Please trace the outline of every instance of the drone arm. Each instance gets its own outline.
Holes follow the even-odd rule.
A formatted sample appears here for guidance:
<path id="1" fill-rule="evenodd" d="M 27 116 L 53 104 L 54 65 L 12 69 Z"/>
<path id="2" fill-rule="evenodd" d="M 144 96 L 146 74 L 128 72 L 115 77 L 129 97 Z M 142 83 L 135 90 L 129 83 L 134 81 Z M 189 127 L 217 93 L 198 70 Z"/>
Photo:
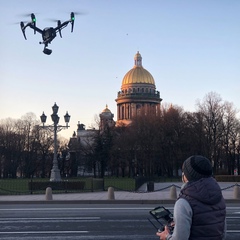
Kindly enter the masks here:
<path id="1" fill-rule="evenodd" d="M 60 37 L 62 38 L 61 29 L 60 27 L 59 30 L 58 29 Z M 58 26 L 62 25 L 61 24 L 61 21 L 59 19 L 58 21 Z"/>
<path id="2" fill-rule="evenodd" d="M 71 12 L 70 16 L 70 20 L 72 27 L 71 28 L 71 32 L 73 32 L 74 25 L 75 17 L 74 12 Z"/>
<path id="3" fill-rule="evenodd" d="M 71 21 L 72 26 L 71 31 L 72 33 L 73 31 L 74 25 L 74 21 Z"/>
<path id="4" fill-rule="evenodd" d="M 33 24 L 31 23 L 29 23 L 25 26 L 27 27 L 28 26 L 34 30 L 35 31 L 40 32 L 38 33 L 43 34 L 43 31 L 37 27 Z"/>
<path id="5" fill-rule="evenodd" d="M 74 12 L 71 12 L 70 16 L 70 20 L 64 21 L 66 22 L 61 23 L 59 19 L 58 24 L 58 25 L 55 29 L 56 32 L 59 32 L 60 36 L 61 37 L 62 37 L 61 32 L 61 30 L 67 26 L 69 22 L 70 24 L 71 22 L 72 27 L 71 25 L 71 32 L 73 32 L 75 17 Z"/>
<path id="6" fill-rule="evenodd" d="M 62 23 L 58 22 L 58 26 L 54 29 L 57 33 L 58 31 L 60 35 L 60 37 L 62 37 L 61 30 L 67 26 L 70 21 L 66 21 Z"/>
<path id="7" fill-rule="evenodd" d="M 32 13 L 31 15 L 32 23 L 33 26 L 36 27 L 36 19 L 35 14 Z M 36 29 L 34 29 L 34 34 L 36 34 Z"/>
<path id="8" fill-rule="evenodd" d="M 61 30 L 67 26 L 70 21 L 66 21 L 60 24 L 58 24 L 58 26 L 54 29 L 57 31 Z"/>
<path id="9" fill-rule="evenodd" d="M 24 24 L 23 22 L 20 22 L 20 26 L 23 33 L 25 39 L 27 40 L 25 32 L 25 30 L 28 26 L 29 27 L 33 29 L 41 34 L 43 33 L 43 31 L 35 26 L 32 22 L 30 22 L 25 25 Z"/>
<path id="10" fill-rule="evenodd" d="M 25 32 L 26 25 L 25 27 L 23 22 L 20 22 L 20 26 L 24 37 L 25 39 L 26 40 L 27 40 Z"/>
<path id="11" fill-rule="evenodd" d="M 74 20 L 68 20 L 60 24 L 58 24 L 58 25 L 55 29 L 56 32 L 61 32 L 61 30 L 67 26 L 69 22 L 70 23 L 71 23 L 72 26 L 71 31 L 72 32 L 73 32 L 74 22 Z"/>

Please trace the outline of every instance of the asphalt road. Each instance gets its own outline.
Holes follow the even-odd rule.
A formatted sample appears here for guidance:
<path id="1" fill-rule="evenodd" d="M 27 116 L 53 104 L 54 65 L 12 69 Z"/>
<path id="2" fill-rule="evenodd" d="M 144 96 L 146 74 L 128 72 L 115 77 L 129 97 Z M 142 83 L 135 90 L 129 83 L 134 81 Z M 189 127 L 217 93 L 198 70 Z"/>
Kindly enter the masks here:
<path id="1" fill-rule="evenodd" d="M 155 235 L 156 231 L 146 218 L 150 217 L 149 210 L 153 209 L 157 205 L 136 205 L 132 204 L 128 205 L 123 204 L 115 205 L 117 204 L 110 205 L 102 204 L 98 205 L 92 204 L 88 205 L 80 204 L 20 204 L 16 205 L 10 204 L 2 204 L 0 207 L 0 239 L 13 240 L 51 240 L 57 239 L 61 240 L 66 239 L 103 240 L 123 240 L 127 239 L 146 240 L 155 240 L 159 239 Z M 228 204 L 227 209 L 227 213 L 228 233 L 227 240 L 240 239 L 240 208 L 239 204 Z M 166 207 L 172 210 L 173 205 L 166 205 Z"/>

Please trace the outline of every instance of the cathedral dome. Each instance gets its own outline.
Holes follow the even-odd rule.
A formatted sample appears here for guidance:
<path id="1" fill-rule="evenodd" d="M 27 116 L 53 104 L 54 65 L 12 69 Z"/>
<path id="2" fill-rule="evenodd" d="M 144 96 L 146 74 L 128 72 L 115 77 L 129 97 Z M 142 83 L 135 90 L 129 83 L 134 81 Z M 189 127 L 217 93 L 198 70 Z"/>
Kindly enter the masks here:
<path id="1" fill-rule="evenodd" d="M 112 112 L 108 109 L 108 105 L 106 105 L 106 108 L 102 111 L 103 113 L 106 112 Z"/>
<path id="2" fill-rule="evenodd" d="M 106 105 L 106 107 L 102 112 L 101 114 L 100 114 L 102 118 L 107 119 L 112 119 L 114 115 L 113 113 L 112 115 L 112 113 L 108 107 L 108 105 Z"/>
<path id="3" fill-rule="evenodd" d="M 135 65 L 134 66 L 131 70 L 126 73 L 122 81 L 122 87 L 123 85 L 134 84 L 150 84 L 155 85 L 155 82 L 153 77 L 147 70 L 142 67 L 142 58 L 139 52 L 138 51 L 134 58 Z"/>

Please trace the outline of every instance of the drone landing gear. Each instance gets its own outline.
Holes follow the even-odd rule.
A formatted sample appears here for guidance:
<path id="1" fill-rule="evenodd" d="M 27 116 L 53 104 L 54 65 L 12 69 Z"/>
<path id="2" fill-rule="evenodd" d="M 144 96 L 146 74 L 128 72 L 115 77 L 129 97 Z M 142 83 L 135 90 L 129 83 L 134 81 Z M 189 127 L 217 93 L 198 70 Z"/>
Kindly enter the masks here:
<path id="1" fill-rule="evenodd" d="M 45 47 L 43 51 L 44 54 L 50 55 L 52 52 L 52 50 Z"/>

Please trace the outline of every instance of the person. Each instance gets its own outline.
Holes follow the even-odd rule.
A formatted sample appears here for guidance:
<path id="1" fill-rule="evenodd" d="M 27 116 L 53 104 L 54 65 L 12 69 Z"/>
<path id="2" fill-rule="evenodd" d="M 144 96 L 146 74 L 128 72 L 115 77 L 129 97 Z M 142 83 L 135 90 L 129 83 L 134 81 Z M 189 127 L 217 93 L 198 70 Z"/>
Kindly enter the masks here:
<path id="1" fill-rule="evenodd" d="M 182 180 L 184 184 L 181 188 L 179 196 L 174 206 L 173 217 L 173 222 L 174 226 L 173 231 L 171 233 L 166 225 L 165 230 L 161 232 L 157 232 L 156 235 L 160 237 L 160 240 L 222 240 L 226 239 L 226 206 L 220 187 L 212 175 L 212 165 L 208 159 L 199 155 L 194 155 L 184 161 L 182 169 Z"/>

